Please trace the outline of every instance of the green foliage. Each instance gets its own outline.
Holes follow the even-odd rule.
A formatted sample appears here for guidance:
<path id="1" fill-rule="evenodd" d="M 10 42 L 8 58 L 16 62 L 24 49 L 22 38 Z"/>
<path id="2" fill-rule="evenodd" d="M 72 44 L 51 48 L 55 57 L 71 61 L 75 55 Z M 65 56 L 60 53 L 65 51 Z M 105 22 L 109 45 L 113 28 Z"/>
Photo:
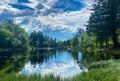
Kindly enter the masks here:
<path id="1" fill-rule="evenodd" d="M 8 31 L 9 30 L 3 29 L 5 28 L 0 28 L 0 47 L 4 48 L 8 48 L 6 47 L 10 48 L 12 45 L 13 37 L 13 33 Z"/>
<path id="2" fill-rule="evenodd" d="M 72 47 L 78 47 L 83 50 L 85 49 L 86 50 L 95 50 L 95 49 L 97 50 L 103 48 L 109 48 L 107 49 L 114 47 L 116 48 L 120 46 L 120 40 L 119 42 L 120 38 L 120 16 L 119 18 L 120 10 L 120 0 L 96 0 L 96 2 L 93 6 L 93 9 L 91 9 L 95 12 L 92 13 L 90 19 L 89 17 L 88 25 L 86 25 L 86 31 L 85 31 L 81 29 L 80 29 L 76 35 L 80 36 L 78 37 L 79 41 L 78 39 L 78 45 L 76 45 L 77 41 L 75 42 L 74 42 L 75 40 L 74 39 L 76 36 L 72 38 L 70 43 Z"/>
<path id="3" fill-rule="evenodd" d="M 57 43 L 56 45 L 56 39 L 53 39 L 49 37 L 44 35 L 43 33 L 39 31 L 40 32 L 33 31 L 30 35 L 30 45 L 34 47 L 40 48 L 45 47 L 56 47 Z"/>
<path id="4" fill-rule="evenodd" d="M 26 75 L 22 75 L 18 74 L 16 76 L 16 73 L 13 73 L 7 74 L 3 71 L 0 71 L 0 81 L 62 81 L 60 77 L 56 77 L 51 74 L 52 75 L 47 75 L 43 76 L 39 74 L 27 76 Z"/>
<path id="5" fill-rule="evenodd" d="M 84 72 L 81 74 L 69 79 L 65 80 L 66 81 L 120 81 L 120 60 L 116 61 L 117 60 L 110 60 L 108 61 L 103 61 L 97 62 L 92 64 L 90 70 L 88 72 Z"/>
<path id="6" fill-rule="evenodd" d="M 64 81 L 120 81 L 120 60 L 111 60 L 107 61 L 102 61 L 91 64 L 91 67 L 89 71 L 88 72 L 84 72 L 71 78 L 64 79 Z M 63 81 L 60 77 L 56 77 L 51 74 L 52 75 L 47 75 L 43 76 L 39 74 L 26 76 L 27 75 L 23 75 L 17 74 L 16 76 L 16 73 L 12 73 L 8 74 L 4 72 L 6 71 L 3 70 L 1 71 L 0 72 L 0 81 Z"/>
<path id="7" fill-rule="evenodd" d="M 61 46 L 63 43 L 63 47 L 67 48 L 76 49 L 78 48 L 79 38 L 77 35 L 72 38 L 65 41 L 61 41 Z"/>
<path id="8" fill-rule="evenodd" d="M 79 38 L 79 43 L 78 43 L 81 50 L 87 49 L 88 50 L 95 50 L 97 47 L 96 41 L 96 37 L 93 35 L 90 36 L 86 33 L 88 32 L 82 32 L 79 37 L 80 39 Z"/>
<path id="9" fill-rule="evenodd" d="M 24 49 L 28 47 L 29 45 L 29 37 L 28 36 L 23 29 L 18 26 L 14 24 L 9 24 L 7 23 L 0 26 L 0 48 L 9 48 L 7 49 L 12 48 L 10 49 L 14 48 L 12 49 L 16 48 L 15 49 L 19 48 L 22 49 L 20 48 Z"/>
<path id="10" fill-rule="evenodd" d="M 73 48 L 74 47 L 78 45 L 78 37 L 76 36 L 74 37 L 70 40 L 70 44 Z"/>
<path id="11" fill-rule="evenodd" d="M 92 14 L 88 23 L 89 23 L 87 27 L 87 31 L 89 34 L 90 36 L 91 34 L 91 33 L 95 35 L 97 39 L 98 42 L 101 43 L 101 47 L 105 41 L 106 42 L 106 46 L 108 46 L 109 42 L 107 42 L 111 40 L 113 41 L 113 45 L 114 47 L 118 47 L 119 45 L 118 36 L 118 32 L 116 31 L 120 28 L 119 24 L 120 20 L 118 16 L 116 16 L 120 13 L 118 9 L 119 9 L 120 4 L 119 0 L 107 0 L 109 1 L 101 0 L 97 0 L 97 4 L 94 5 L 94 13 Z"/>
<path id="12" fill-rule="evenodd" d="M 60 48 L 64 48 L 65 46 L 63 42 L 64 41 L 57 41 L 57 47 Z"/>

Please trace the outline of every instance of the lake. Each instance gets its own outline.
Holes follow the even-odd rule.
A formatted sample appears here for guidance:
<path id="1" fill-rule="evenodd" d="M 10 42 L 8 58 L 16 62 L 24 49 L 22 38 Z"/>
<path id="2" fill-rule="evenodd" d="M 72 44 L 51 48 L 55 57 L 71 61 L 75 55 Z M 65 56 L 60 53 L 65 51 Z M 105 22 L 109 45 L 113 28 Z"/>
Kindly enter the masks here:
<path id="1" fill-rule="evenodd" d="M 61 76 L 63 78 L 71 77 L 84 71 L 87 71 L 88 65 L 92 62 L 102 60 L 107 60 L 113 58 L 113 56 L 109 54 L 109 55 L 105 53 L 97 53 L 95 54 L 91 52 L 92 53 L 83 52 L 79 52 L 67 50 L 36 50 L 34 51 L 23 51 L 25 52 L 17 51 L 8 51 L 0 52 L 0 70 L 5 69 L 7 73 L 16 72 L 18 74 L 23 74 L 27 75 L 34 74 L 39 74 L 43 75 L 52 74 L 56 76 Z"/>
<path id="2" fill-rule="evenodd" d="M 26 62 L 26 63 L 22 70 L 21 69 L 20 73 L 25 74 L 30 74 L 41 73 L 42 75 L 49 74 L 59 75 L 62 77 L 67 77 L 72 76 L 85 70 L 86 70 L 83 66 L 82 70 L 79 65 L 81 64 L 77 62 L 80 62 L 82 58 L 82 53 L 78 52 L 80 53 L 75 54 L 75 55 L 68 51 L 64 50 L 60 50 L 54 51 L 56 50 L 52 51 L 54 50 L 50 51 L 48 51 L 45 53 L 41 51 L 37 52 L 39 53 L 34 53 L 30 55 L 33 55 L 28 62 Z M 35 54 L 35 57 L 34 55 Z"/>

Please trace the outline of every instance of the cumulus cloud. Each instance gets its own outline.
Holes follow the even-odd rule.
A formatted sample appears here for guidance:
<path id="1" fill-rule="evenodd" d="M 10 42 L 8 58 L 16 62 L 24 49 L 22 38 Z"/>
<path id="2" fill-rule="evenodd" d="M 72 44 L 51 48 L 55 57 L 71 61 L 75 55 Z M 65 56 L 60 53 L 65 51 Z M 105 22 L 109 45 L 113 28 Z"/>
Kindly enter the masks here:
<path id="1" fill-rule="evenodd" d="M 77 32 L 79 28 L 85 29 L 85 25 L 87 24 L 87 20 L 88 21 L 92 11 L 91 11 L 87 8 L 91 8 L 92 3 L 90 4 L 89 5 L 87 1 L 82 1 L 83 4 L 84 2 L 85 8 L 84 6 L 81 10 L 75 11 L 73 11 L 61 13 L 53 13 L 46 16 L 39 16 L 38 18 L 42 24 L 42 25 L 47 26 L 49 26 L 49 30 L 50 28 L 53 32 L 53 30 L 57 30 L 61 31 L 60 30 L 65 32 L 69 31 L 73 32 Z"/>
<path id="2" fill-rule="evenodd" d="M 2 0 L 2 2 L 0 4 L 0 18 L 9 18 L 9 17 L 13 18 L 15 23 L 20 25 L 22 27 L 28 32 L 31 32 L 33 30 L 37 30 L 45 32 L 46 31 L 53 31 L 66 32 L 70 32 L 74 33 L 78 31 L 80 28 L 85 29 L 85 26 L 83 25 L 86 25 L 88 20 L 89 20 L 90 14 L 91 16 L 91 11 L 88 9 L 92 8 L 92 4 L 93 4 L 92 0 Z M 8 4 L 13 4 L 17 5 L 18 4 L 24 6 L 26 6 L 29 8 L 27 9 L 26 8 L 21 10 L 20 11 L 19 7 L 13 7 L 10 5 Z M 29 9 L 30 8 L 34 9 L 33 10 Z"/>
<path id="3" fill-rule="evenodd" d="M 17 3 L 17 0 L 1 0 L 0 3 L 0 5 L 3 5 L 13 3 Z"/>

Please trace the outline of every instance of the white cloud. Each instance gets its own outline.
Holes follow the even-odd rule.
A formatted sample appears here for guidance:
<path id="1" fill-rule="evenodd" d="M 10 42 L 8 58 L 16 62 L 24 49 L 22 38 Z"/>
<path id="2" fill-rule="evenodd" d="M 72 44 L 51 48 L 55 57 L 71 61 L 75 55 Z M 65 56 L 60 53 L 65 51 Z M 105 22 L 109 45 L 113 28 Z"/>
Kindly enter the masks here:
<path id="1" fill-rule="evenodd" d="M 61 31 L 66 31 L 77 32 L 79 28 L 81 28 L 85 29 L 85 26 L 83 26 L 87 24 L 87 20 L 88 21 L 92 11 L 89 10 L 88 7 L 89 6 L 87 2 L 84 3 L 86 3 L 86 7 L 85 7 L 79 11 L 75 11 L 67 12 L 60 14 L 50 14 L 46 16 L 39 16 L 38 18 L 42 24 L 43 25 L 48 25 L 49 26 L 51 30 L 57 30 L 59 26 L 59 29 L 61 29 Z"/>
<path id="2" fill-rule="evenodd" d="M 37 28 L 42 31 L 47 31 L 45 30 L 54 31 L 68 32 L 66 31 L 72 32 L 74 33 L 78 31 L 78 29 L 83 28 L 81 29 L 85 29 L 85 26 L 83 25 L 86 25 L 88 20 L 89 20 L 89 18 L 91 14 L 90 15 L 91 11 L 87 8 L 92 8 L 92 6 L 90 6 L 94 3 L 92 1 L 88 0 L 82 0 L 82 3 L 86 4 L 85 5 L 85 7 L 78 11 L 74 11 L 61 13 L 50 13 L 50 14 L 45 16 L 41 15 L 40 15 L 37 17 L 36 18 L 37 22 L 41 25 L 38 27 L 37 25 L 33 24 L 33 21 L 31 18 L 32 22 L 31 20 L 32 23 L 29 24 L 29 27 L 30 25 L 33 26 L 33 29 L 37 29 Z M 54 0 L 48 0 L 45 4 L 44 2 L 44 6 L 46 5 L 47 7 L 48 5 L 50 9 L 50 6 L 54 5 L 50 3 L 53 1 L 56 1 Z M 41 1 L 42 4 L 44 1 Z M 37 3 L 36 1 L 35 3 Z M 28 28 L 30 29 L 32 28 Z M 44 11 L 43 12 L 44 14 Z"/>
<path id="3" fill-rule="evenodd" d="M 17 3 L 17 0 L 1 0 L 0 3 L 0 5 L 3 5 L 13 3 Z"/>
<path id="4" fill-rule="evenodd" d="M 27 4 L 25 4 L 31 7 L 34 7 L 38 5 L 36 4 L 40 4 L 39 3 L 43 5 L 45 8 L 50 9 L 52 5 L 54 5 L 57 0 L 38 0 L 40 1 L 36 0 L 28 0 L 33 3 Z"/>
<path id="5" fill-rule="evenodd" d="M 90 6 L 94 3 L 90 0 L 77 0 L 80 1 L 86 6 L 80 10 L 76 11 L 64 12 L 60 9 L 55 9 L 51 7 L 59 0 L 28 0 L 32 3 L 22 3 L 20 4 L 28 6 L 34 9 L 36 10 L 19 10 L 12 7 L 6 4 L 11 3 L 17 3 L 16 1 L 18 0 L 3 0 L 2 3 L 3 4 L 5 5 L 0 6 L 0 16 L 2 16 L 4 14 L 3 11 L 5 9 L 11 13 L 9 13 L 5 14 L 11 17 L 13 17 L 15 23 L 19 24 L 21 26 L 27 31 L 38 30 L 43 31 L 47 30 L 52 31 L 58 31 L 65 32 L 70 31 L 68 32 L 73 32 L 73 33 L 78 31 L 79 28 L 85 28 L 85 26 L 83 25 L 87 24 L 86 22 L 88 21 L 91 14 L 90 15 L 91 11 L 87 8 L 92 8 L 92 6 Z M 44 7 L 42 7 L 39 9 L 35 7 L 39 4 Z"/>
<path id="6" fill-rule="evenodd" d="M 0 19 L 4 19 L 2 20 L 7 19 L 11 19 L 15 17 L 16 15 L 17 17 L 17 14 L 21 11 L 19 10 L 14 8 L 8 5 L 0 5 Z"/>

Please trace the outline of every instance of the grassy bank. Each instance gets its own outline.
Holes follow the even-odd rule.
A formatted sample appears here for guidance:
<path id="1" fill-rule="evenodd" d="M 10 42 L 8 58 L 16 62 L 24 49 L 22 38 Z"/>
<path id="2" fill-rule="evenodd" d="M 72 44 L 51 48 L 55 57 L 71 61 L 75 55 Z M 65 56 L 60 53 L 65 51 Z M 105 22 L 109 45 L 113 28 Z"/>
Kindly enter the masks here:
<path id="1" fill-rule="evenodd" d="M 85 72 L 76 76 L 72 78 L 65 79 L 65 81 L 120 81 L 120 60 L 111 60 L 107 61 L 103 61 L 92 63 L 89 69 L 89 72 Z M 0 71 L 0 81 L 63 81 L 59 78 L 61 77 L 54 77 L 53 75 L 49 75 L 44 77 L 41 77 L 41 75 L 32 75 L 28 77 L 29 76 L 21 75 L 17 76 L 15 73 L 7 74 L 3 71 Z"/>
<path id="2" fill-rule="evenodd" d="M 35 75 L 25 76 L 27 75 L 17 75 L 14 73 L 7 74 L 3 72 L 0 72 L 0 81 L 61 81 L 60 77 L 55 77 L 51 74 L 52 75 L 48 75 L 44 76 L 44 77 L 38 74 L 37 76 L 37 74 Z"/>
<path id="3" fill-rule="evenodd" d="M 89 68 L 89 72 L 85 73 L 85 72 L 80 75 L 78 75 L 70 79 L 65 80 L 68 81 L 120 81 L 120 60 L 110 60 L 108 61 L 102 61 L 91 64 L 91 67 Z"/>

